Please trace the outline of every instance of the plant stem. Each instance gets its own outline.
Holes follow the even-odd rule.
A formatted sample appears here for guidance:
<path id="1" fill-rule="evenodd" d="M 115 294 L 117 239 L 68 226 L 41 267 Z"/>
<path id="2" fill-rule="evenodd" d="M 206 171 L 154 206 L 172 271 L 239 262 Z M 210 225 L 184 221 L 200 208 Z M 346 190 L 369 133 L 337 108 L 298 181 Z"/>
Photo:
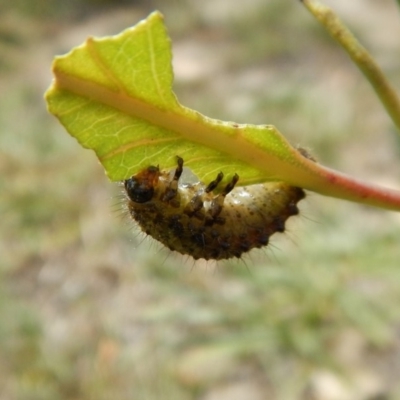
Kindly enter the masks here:
<path id="1" fill-rule="evenodd" d="M 323 166 L 318 166 L 320 178 L 325 180 L 325 184 L 320 185 L 317 192 L 321 194 L 351 201 L 363 204 L 382 208 L 395 211 L 400 211 L 400 191 L 396 189 L 387 188 L 363 181 Z"/>
<path id="2" fill-rule="evenodd" d="M 372 57 L 331 9 L 315 0 L 302 0 L 305 6 L 312 14 L 326 29 L 330 34 L 346 51 L 354 62 L 371 84 L 392 120 L 400 132 L 400 100 L 395 91 L 391 86 L 380 68 Z M 396 1 L 400 4 L 400 0 Z"/>

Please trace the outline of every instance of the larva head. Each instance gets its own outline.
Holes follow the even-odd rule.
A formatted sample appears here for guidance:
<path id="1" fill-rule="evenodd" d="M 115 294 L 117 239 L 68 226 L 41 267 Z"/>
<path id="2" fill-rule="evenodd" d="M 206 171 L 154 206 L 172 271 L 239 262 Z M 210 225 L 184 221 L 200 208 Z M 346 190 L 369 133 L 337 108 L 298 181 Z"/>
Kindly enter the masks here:
<path id="1" fill-rule="evenodd" d="M 126 180 L 124 182 L 125 189 L 130 200 L 136 203 L 145 203 L 149 201 L 153 198 L 154 194 L 154 190 L 158 183 L 160 172 L 159 168 L 154 166 L 150 166 L 137 174 Z"/>

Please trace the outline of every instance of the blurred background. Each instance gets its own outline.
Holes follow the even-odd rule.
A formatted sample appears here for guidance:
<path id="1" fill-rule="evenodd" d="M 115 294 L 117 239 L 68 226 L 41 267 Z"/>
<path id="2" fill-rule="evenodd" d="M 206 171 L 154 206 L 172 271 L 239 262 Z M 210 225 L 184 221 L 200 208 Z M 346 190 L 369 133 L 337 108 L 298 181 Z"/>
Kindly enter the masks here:
<path id="1" fill-rule="evenodd" d="M 383 185 L 400 187 L 400 138 L 368 84 L 342 51 L 296 0 L 249 0 L 240 3 L 227 0 L 68 0 L 0 0 L 0 189 L 0 400 L 166 399 L 183 400 L 291 400 L 379 400 L 400 398 L 400 214 L 327 198 L 311 193 L 301 203 L 301 215 L 290 222 L 287 234 L 274 236 L 269 248 L 253 252 L 238 262 L 204 263 L 170 253 L 152 240 L 144 238 L 123 213 L 119 185 L 108 181 L 93 152 L 81 148 L 47 112 L 42 95 L 51 82 L 51 59 L 82 43 L 89 36 L 113 35 L 136 23 L 155 9 L 162 11 L 173 42 L 176 93 L 183 104 L 215 118 L 245 123 L 275 124 L 293 144 L 308 148 L 322 164 Z M 326 0 L 374 55 L 396 88 L 400 88 L 400 10 L 393 0 Z"/>

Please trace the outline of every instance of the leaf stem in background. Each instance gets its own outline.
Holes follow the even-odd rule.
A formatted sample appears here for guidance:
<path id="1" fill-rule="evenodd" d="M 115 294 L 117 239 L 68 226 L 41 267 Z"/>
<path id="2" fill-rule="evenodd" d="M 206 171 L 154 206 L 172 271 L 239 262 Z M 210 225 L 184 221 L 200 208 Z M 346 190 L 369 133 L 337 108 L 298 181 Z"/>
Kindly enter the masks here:
<path id="1" fill-rule="evenodd" d="M 400 100 L 395 91 L 391 86 L 380 68 L 372 57 L 334 13 L 333 10 L 316 0 L 302 0 L 305 6 L 313 15 L 326 29 L 330 34 L 346 51 L 371 84 L 384 106 L 389 115 L 400 132 Z M 400 0 L 397 1 L 400 6 Z"/>

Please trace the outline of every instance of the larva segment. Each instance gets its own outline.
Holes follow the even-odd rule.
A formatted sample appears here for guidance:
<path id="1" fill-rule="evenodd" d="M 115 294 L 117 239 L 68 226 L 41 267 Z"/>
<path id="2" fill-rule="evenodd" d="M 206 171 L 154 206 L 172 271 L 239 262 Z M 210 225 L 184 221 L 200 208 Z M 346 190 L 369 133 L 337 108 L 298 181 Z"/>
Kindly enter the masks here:
<path id="1" fill-rule="evenodd" d="M 177 157 L 177 167 L 171 180 L 169 172 L 160 171 L 158 167 L 151 166 L 143 170 L 124 182 L 130 214 L 143 231 L 162 243 L 170 249 L 189 255 L 196 259 L 224 259 L 241 256 L 249 250 L 267 245 L 272 234 L 285 231 L 285 222 L 290 216 L 298 214 L 297 204 L 305 195 L 302 189 L 282 183 L 273 183 L 243 187 L 235 187 L 239 179 L 238 174 L 234 175 L 229 183 L 217 195 L 213 193 L 223 179 L 222 171 L 208 186 L 201 183 L 190 185 L 179 184 L 183 168 L 183 158 Z"/>

